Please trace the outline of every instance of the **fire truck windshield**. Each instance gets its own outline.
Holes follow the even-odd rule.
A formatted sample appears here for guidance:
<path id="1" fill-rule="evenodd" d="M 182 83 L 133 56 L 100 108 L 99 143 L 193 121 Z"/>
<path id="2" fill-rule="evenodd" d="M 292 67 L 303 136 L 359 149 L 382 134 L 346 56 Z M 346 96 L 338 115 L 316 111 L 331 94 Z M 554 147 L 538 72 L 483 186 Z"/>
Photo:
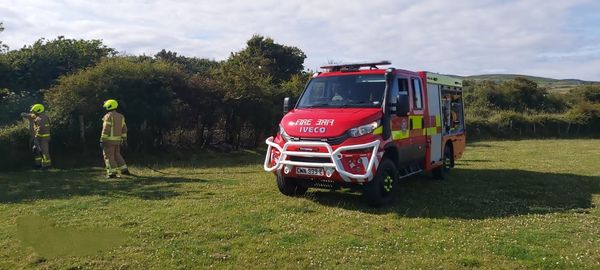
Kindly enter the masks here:
<path id="1" fill-rule="evenodd" d="M 331 108 L 362 107 L 373 108 L 380 107 L 383 99 L 385 84 L 385 80 L 384 75 L 347 75 L 343 76 L 321 77 L 312 79 L 305 90 L 298 104 L 297 108 Z"/>

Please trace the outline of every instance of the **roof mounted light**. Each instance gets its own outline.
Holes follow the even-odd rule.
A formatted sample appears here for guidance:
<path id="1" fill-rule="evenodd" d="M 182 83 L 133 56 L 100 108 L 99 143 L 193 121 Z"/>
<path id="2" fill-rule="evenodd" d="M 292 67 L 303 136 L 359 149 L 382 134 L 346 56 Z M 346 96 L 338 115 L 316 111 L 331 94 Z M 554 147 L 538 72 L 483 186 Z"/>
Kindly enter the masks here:
<path id="1" fill-rule="evenodd" d="M 342 71 L 356 71 L 363 67 L 368 67 L 371 69 L 379 69 L 377 65 L 390 65 L 391 63 L 390 61 L 384 60 L 383 61 L 373 62 L 369 62 L 349 63 L 335 64 L 323 66 L 320 68 L 328 70 L 329 72 Z"/>

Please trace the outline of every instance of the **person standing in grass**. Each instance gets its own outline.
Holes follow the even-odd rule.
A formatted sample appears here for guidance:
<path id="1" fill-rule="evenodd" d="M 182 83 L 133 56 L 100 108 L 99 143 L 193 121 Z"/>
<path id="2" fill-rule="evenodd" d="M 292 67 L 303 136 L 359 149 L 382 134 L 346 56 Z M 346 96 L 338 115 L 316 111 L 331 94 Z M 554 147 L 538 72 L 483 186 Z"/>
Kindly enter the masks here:
<path id="1" fill-rule="evenodd" d="M 41 104 L 34 104 L 30 109 L 30 113 L 22 113 L 21 116 L 29 120 L 30 124 L 30 127 L 33 139 L 33 152 L 35 156 L 35 164 L 38 169 L 48 169 L 51 165 L 51 160 L 49 150 L 50 133 L 49 130 L 50 126 L 48 117 L 45 113 L 45 107 Z"/>
<path id="2" fill-rule="evenodd" d="M 118 108 L 118 102 L 112 98 L 104 102 L 103 107 L 108 111 L 102 119 L 103 125 L 100 140 L 100 146 L 103 151 L 103 156 L 106 167 L 107 174 L 107 178 L 112 178 L 119 177 L 118 173 L 125 175 L 130 175 L 130 173 L 123 157 L 120 152 L 120 145 L 127 146 L 127 128 L 124 116 L 115 110 Z"/>

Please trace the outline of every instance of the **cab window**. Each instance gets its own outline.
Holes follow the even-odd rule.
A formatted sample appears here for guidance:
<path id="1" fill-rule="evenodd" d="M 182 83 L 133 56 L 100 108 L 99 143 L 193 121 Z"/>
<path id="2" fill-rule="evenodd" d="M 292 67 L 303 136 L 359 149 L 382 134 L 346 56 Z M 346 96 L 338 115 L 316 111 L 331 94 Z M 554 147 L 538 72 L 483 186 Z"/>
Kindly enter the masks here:
<path id="1" fill-rule="evenodd" d="M 419 79 L 417 78 L 412 78 L 412 84 L 414 91 L 414 98 L 413 102 L 416 110 L 420 110 L 423 109 L 422 94 L 421 83 Z"/>
<path id="2" fill-rule="evenodd" d="M 398 78 L 398 82 L 399 94 L 400 98 L 407 97 L 408 97 L 408 79 L 404 78 Z"/>

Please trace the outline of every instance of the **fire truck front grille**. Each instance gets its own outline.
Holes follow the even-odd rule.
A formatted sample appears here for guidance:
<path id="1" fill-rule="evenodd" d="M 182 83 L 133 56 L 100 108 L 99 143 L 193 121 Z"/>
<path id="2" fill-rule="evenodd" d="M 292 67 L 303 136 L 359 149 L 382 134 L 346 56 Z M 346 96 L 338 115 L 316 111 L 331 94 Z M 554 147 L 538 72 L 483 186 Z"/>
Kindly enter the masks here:
<path id="1" fill-rule="evenodd" d="M 337 137 L 325 138 L 303 138 L 291 137 L 292 142 L 293 141 L 300 141 L 319 142 L 325 142 L 331 145 L 338 145 L 344 142 L 344 141 L 350 137 L 346 132 L 342 135 Z"/>
<path id="2" fill-rule="evenodd" d="M 290 160 L 293 161 L 301 162 L 318 163 L 330 163 L 333 161 L 329 158 L 315 157 L 306 157 L 290 156 Z"/>

